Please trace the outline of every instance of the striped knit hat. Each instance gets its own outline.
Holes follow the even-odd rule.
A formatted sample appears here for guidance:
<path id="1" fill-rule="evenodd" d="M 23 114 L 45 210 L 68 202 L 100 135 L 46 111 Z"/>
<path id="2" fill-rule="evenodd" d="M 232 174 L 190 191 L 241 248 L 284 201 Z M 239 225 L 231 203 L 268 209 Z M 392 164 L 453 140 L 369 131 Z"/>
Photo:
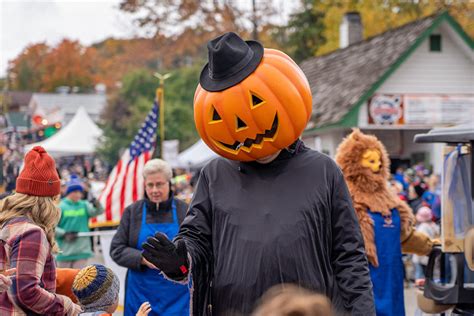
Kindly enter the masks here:
<path id="1" fill-rule="evenodd" d="M 72 286 L 72 290 L 76 297 L 77 297 L 85 312 L 105 311 L 117 302 L 120 288 L 119 279 L 111 269 L 99 264 L 94 264 L 81 269 L 75 278 Z"/>

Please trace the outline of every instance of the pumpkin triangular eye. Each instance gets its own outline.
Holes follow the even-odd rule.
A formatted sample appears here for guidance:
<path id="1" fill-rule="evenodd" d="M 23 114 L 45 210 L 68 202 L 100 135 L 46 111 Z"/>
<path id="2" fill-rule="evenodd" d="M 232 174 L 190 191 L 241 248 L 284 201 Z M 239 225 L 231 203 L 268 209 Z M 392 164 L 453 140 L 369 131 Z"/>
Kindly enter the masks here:
<path id="1" fill-rule="evenodd" d="M 251 94 L 252 102 L 252 106 L 254 107 L 260 104 L 260 103 L 265 102 L 257 96 L 253 94 Z"/>
<path id="2" fill-rule="evenodd" d="M 214 107 L 212 107 L 212 121 L 217 121 L 221 120 L 221 117 L 220 116 Z"/>
<path id="3" fill-rule="evenodd" d="M 244 128 L 245 128 L 248 126 L 244 123 L 246 122 L 243 122 L 237 115 L 237 130 Z"/>

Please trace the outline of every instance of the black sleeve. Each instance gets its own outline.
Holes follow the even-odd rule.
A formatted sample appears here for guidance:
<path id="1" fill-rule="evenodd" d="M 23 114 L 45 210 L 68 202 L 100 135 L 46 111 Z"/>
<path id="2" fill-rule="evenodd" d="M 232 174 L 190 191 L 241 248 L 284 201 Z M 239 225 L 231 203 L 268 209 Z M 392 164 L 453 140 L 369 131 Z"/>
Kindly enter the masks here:
<path id="1" fill-rule="evenodd" d="M 363 241 L 357 218 L 352 203 L 349 192 L 341 171 L 336 167 L 335 173 L 336 173 L 332 188 L 332 208 L 331 212 L 332 234 L 332 260 L 336 281 L 340 295 L 344 303 L 344 308 L 353 315 L 375 315 L 374 301 L 367 259 L 365 253 Z"/>
<path id="2" fill-rule="evenodd" d="M 131 237 L 130 235 L 131 215 L 132 209 L 129 205 L 125 210 L 123 214 L 117 231 L 112 240 L 110 248 L 110 255 L 113 260 L 119 265 L 130 269 L 139 270 L 141 269 L 141 264 L 142 256 L 141 251 L 130 245 L 130 241 Z"/>
<path id="3" fill-rule="evenodd" d="M 188 204 L 186 202 L 179 200 L 177 200 L 177 214 L 179 225 L 180 225 L 183 223 L 184 219 L 186 216 L 188 208 Z"/>
<path id="4" fill-rule="evenodd" d="M 201 315 L 205 306 L 208 299 L 210 279 L 212 275 L 213 256 L 212 247 L 212 206 L 209 195 L 209 185 L 206 177 L 203 172 L 200 177 L 192 200 L 186 216 L 180 228 L 178 235 L 174 240 L 181 239 L 185 241 L 188 252 L 191 258 L 191 270 L 194 290 L 193 297 L 193 315 Z"/>

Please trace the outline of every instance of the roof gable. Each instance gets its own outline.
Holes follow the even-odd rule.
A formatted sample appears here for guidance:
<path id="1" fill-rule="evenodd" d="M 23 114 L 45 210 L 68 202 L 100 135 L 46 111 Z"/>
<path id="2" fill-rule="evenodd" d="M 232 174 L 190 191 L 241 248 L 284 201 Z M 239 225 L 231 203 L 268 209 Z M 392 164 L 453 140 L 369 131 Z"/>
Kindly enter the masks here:
<path id="1" fill-rule="evenodd" d="M 313 113 L 312 122 L 308 125 L 309 131 L 323 127 L 340 126 L 356 126 L 358 109 L 376 90 L 411 54 L 429 34 L 441 24 L 446 19 L 472 48 L 472 40 L 466 35 L 455 21 L 446 12 L 440 13 L 412 22 L 326 55 L 311 58 L 301 63 L 300 66 L 306 75 L 311 86 L 313 97 Z"/>

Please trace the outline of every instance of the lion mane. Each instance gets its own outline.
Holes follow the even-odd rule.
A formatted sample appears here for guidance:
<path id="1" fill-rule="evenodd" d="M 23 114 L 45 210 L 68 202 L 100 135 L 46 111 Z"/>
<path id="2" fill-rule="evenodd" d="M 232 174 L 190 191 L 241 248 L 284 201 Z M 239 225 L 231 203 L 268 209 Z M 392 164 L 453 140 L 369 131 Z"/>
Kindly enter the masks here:
<path id="1" fill-rule="evenodd" d="M 368 209 L 372 212 L 378 212 L 384 215 L 390 215 L 393 208 L 397 208 L 400 214 L 402 230 L 408 229 L 414 222 L 413 212 L 406 203 L 402 201 L 390 190 L 388 186 L 390 162 L 387 152 L 384 146 L 375 136 L 362 133 L 359 129 L 353 129 L 353 132 L 346 137 L 338 147 L 335 160 L 342 170 L 351 195 L 364 239 L 369 260 L 373 258 L 372 263 L 377 262 L 375 245 L 374 242 L 373 219 L 368 215 Z M 364 152 L 369 149 L 376 150 L 381 154 L 381 168 L 379 172 L 375 173 L 369 168 L 363 167 L 361 163 Z"/>

